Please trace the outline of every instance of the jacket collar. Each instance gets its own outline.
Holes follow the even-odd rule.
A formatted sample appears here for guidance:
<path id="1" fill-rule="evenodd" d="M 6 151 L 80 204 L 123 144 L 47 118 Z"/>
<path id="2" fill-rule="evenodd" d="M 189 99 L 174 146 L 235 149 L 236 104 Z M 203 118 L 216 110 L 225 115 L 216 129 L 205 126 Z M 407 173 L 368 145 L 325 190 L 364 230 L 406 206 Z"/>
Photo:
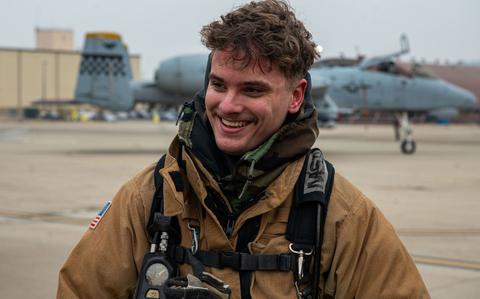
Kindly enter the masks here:
<path id="1" fill-rule="evenodd" d="M 175 157 L 177 157 L 178 143 L 178 138 L 175 138 L 170 147 L 164 167 L 160 172 L 164 179 L 164 195 L 166 199 L 164 203 L 164 211 L 166 216 L 173 216 L 182 214 L 182 218 L 187 218 L 191 217 L 192 212 L 185 208 L 191 203 L 187 202 L 195 197 L 199 199 L 200 203 L 207 209 L 204 201 L 207 196 L 207 186 L 220 193 L 221 193 L 217 182 L 210 173 L 201 163 L 197 163 L 195 157 L 190 155 L 184 149 L 182 152 L 182 157 L 185 168 L 186 178 L 188 183 L 183 192 L 178 192 L 170 174 L 171 172 L 180 171 L 179 164 Z M 302 168 L 304 157 L 301 157 L 288 165 L 282 173 L 268 186 L 263 195 L 254 205 L 242 212 L 236 222 L 240 224 L 248 219 L 265 213 L 281 205 L 288 198 L 292 196 L 294 187 Z M 191 191 L 195 196 L 188 195 Z"/>

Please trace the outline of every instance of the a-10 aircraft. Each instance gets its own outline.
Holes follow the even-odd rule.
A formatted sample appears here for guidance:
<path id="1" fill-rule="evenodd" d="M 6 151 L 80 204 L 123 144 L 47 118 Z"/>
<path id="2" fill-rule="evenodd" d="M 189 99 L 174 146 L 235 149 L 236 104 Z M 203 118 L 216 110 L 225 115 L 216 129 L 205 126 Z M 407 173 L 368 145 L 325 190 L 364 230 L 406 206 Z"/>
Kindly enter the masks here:
<path id="1" fill-rule="evenodd" d="M 452 119 L 458 116 L 460 110 L 471 110 L 477 108 L 477 102 L 475 97 L 471 92 L 440 79 L 427 70 L 416 64 L 410 66 L 397 62 L 397 58 L 409 52 L 409 44 L 407 38 L 403 35 L 400 40 L 402 45 L 400 51 L 390 54 L 357 61 L 345 66 L 340 66 L 341 62 L 335 63 L 326 62 L 310 71 L 313 82 L 328 79 L 328 93 L 339 107 L 344 110 L 359 111 L 365 109 L 372 111 L 388 112 L 394 114 L 395 135 L 397 140 L 401 140 L 401 148 L 403 153 L 414 153 L 416 146 L 412 136 L 410 117 L 419 114 L 425 115 L 439 119 Z"/>
<path id="2" fill-rule="evenodd" d="M 319 122 L 332 123 L 342 111 L 357 111 L 363 109 L 370 111 L 387 111 L 396 115 L 395 127 L 397 140 L 401 140 L 401 149 L 403 153 L 414 153 L 416 148 L 409 117 L 415 114 L 427 114 L 439 117 L 450 118 L 458 114 L 460 110 L 477 109 L 476 98 L 471 92 L 428 74 L 416 67 L 408 69 L 394 61 L 400 56 L 409 52 L 408 39 L 401 37 L 402 46 L 400 51 L 392 54 L 364 60 L 356 64 L 341 66 L 329 64 L 315 68 L 310 71 L 312 78 L 312 96 L 319 111 Z M 101 108 L 116 111 L 132 110 L 136 103 L 146 103 L 152 106 L 178 106 L 182 104 L 203 87 L 208 54 L 182 55 L 162 61 L 156 69 L 153 82 L 133 81 L 127 48 L 122 42 L 119 35 L 111 33 L 87 33 L 75 94 L 75 102 L 92 104 Z"/>

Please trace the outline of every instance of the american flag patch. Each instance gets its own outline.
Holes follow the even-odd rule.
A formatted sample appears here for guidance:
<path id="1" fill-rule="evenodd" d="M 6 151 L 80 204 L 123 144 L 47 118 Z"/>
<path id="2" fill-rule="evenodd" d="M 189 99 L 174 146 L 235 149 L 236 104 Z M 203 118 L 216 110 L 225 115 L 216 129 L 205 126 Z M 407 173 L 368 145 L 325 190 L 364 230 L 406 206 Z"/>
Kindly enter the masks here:
<path id="1" fill-rule="evenodd" d="M 110 207 L 111 205 L 111 201 L 107 201 L 104 206 L 101 210 L 91 222 L 90 221 L 89 228 L 93 230 L 94 230 L 100 221 L 106 213 Z"/>

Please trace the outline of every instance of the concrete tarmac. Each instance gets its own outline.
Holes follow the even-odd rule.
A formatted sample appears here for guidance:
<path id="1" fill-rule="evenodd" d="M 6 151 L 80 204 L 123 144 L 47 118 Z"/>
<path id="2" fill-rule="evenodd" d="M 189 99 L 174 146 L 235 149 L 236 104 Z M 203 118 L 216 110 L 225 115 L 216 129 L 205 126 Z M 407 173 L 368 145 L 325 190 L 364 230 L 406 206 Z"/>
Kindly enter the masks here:
<path id="1" fill-rule="evenodd" d="M 90 221 L 106 201 L 110 199 L 124 182 L 147 165 L 154 163 L 167 148 L 177 129 L 172 123 L 153 124 L 149 122 L 133 121 L 113 123 L 14 122 L 2 121 L 0 125 L 0 292 L 0 298 L 55 298 L 58 272 L 69 252 L 86 230 Z M 340 173 L 347 177 L 377 204 L 394 226 L 409 251 L 414 257 L 433 298 L 479 298 L 480 289 L 480 127 L 475 125 L 452 125 L 448 126 L 418 125 L 413 128 L 419 151 L 413 155 L 401 155 L 398 144 L 393 141 L 393 129 L 389 126 L 341 125 L 333 130 L 321 129 L 317 144 Z"/>

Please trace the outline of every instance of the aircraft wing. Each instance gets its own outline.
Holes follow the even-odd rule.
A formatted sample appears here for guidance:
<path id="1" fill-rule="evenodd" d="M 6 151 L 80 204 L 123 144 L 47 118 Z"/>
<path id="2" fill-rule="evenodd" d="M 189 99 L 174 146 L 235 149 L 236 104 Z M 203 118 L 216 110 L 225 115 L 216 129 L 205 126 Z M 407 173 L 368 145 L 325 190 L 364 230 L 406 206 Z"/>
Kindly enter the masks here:
<path id="1" fill-rule="evenodd" d="M 134 81 L 130 83 L 130 87 L 133 92 L 133 96 L 136 103 L 150 103 L 168 105 L 178 106 L 184 103 L 187 99 L 186 97 L 178 96 L 178 95 L 161 90 L 155 82 L 151 81 Z"/>

